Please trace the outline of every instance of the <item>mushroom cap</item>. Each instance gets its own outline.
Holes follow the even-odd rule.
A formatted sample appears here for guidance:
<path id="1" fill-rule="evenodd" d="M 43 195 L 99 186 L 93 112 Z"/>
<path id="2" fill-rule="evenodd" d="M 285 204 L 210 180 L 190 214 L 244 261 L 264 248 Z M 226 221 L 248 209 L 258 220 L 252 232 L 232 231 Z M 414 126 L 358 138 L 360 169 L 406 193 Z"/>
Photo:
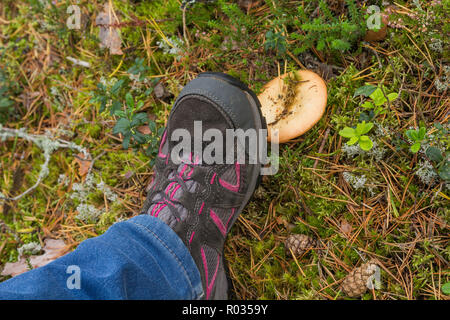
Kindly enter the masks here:
<path id="1" fill-rule="evenodd" d="M 266 120 L 268 128 L 268 139 L 270 142 L 271 134 L 272 129 L 279 129 L 279 143 L 285 142 L 303 134 L 319 121 L 325 111 L 327 100 L 327 90 L 325 82 L 319 75 L 309 70 L 301 70 L 284 74 L 272 80 L 264 86 L 264 90 L 258 97 L 262 106 L 261 111 Z M 288 85 L 283 79 L 289 75 L 292 80 L 287 81 L 295 81 L 292 85 Z M 285 102 L 286 96 L 290 96 L 288 105 Z"/>
<path id="2" fill-rule="evenodd" d="M 381 41 L 385 39 L 387 34 L 387 27 L 388 21 L 389 23 L 388 17 L 384 16 L 382 18 L 382 26 L 379 31 L 367 30 L 367 31 L 364 37 L 364 40 L 370 42 Z"/>

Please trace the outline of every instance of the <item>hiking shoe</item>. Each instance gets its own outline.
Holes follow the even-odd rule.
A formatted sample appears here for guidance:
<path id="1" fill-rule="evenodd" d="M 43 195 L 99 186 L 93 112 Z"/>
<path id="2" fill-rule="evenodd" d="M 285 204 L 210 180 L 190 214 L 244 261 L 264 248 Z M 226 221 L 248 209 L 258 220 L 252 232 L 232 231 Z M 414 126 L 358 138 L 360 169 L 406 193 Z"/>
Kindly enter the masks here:
<path id="1" fill-rule="evenodd" d="M 244 143 L 245 149 L 244 159 L 238 160 L 237 144 L 226 146 L 226 129 L 256 130 L 257 146 L 266 146 L 266 135 L 260 135 L 260 129 L 266 129 L 265 121 L 260 112 L 260 104 L 255 94 L 241 82 L 226 74 L 207 72 L 200 75 L 186 85 L 175 102 L 168 119 L 167 126 L 162 137 L 154 169 L 154 177 L 148 188 L 148 195 L 142 212 L 159 218 L 169 225 L 182 240 L 190 252 L 200 272 L 204 291 L 204 299 L 227 299 L 229 287 L 224 258 L 224 244 L 228 233 L 254 192 L 260 177 L 261 161 L 249 161 L 251 157 L 249 145 Z M 235 155 L 229 158 L 227 163 L 223 163 L 219 160 L 214 163 L 205 163 L 205 154 L 209 143 L 198 136 L 198 126 L 199 122 L 203 133 L 209 129 L 218 136 L 214 135 L 216 139 L 224 144 L 222 148 L 217 148 L 211 154 L 224 162 L 233 150 Z M 176 136 L 178 132 L 189 132 L 190 136 L 191 152 L 183 150 L 178 153 L 179 141 L 173 141 L 170 137 Z"/>

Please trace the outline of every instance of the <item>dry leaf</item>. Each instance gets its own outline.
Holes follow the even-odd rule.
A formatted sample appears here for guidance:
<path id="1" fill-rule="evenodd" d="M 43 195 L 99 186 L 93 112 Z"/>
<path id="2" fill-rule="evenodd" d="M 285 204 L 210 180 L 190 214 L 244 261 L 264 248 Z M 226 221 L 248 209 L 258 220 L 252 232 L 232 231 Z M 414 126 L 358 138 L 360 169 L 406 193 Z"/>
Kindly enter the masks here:
<path id="1" fill-rule="evenodd" d="M 144 126 L 139 126 L 136 130 L 142 134 L 146 135 L 150 135 L 151 133 L 151 131 L 148 125 L 142 125 Z"/>
<path id="2" fill-rule="evenodd" d="M 90 166 L 91 164 L 91 160 L 83 160 L 85 156 L 83 153 L 79 153 L 75 159 L 76 162 L 79 166 L 78 173 L 79 171 L 80 176 L 84 177 L 89 171 Z"/>
<path id="3" fill-rule="evenodd" d="M 96 25 L 100 26 L 99 37 L 101 42 L 100 44 L 100 48 L 109 48 L 112 55 L 122 55 L 121 44 L 122 41 L 119 34 L 117 27 L 112 26 L 119 24 L 119 20 L 114 12 L 112 7 L 110 7 L 108 1 L 104 6 L 103 11 L 98 14 L 96 18 Z"/>
<path id="4" fill-rule="evenodd" d="M 153 90 L 156 97 L 156 98 L 161 99 L 165 98 L 171 95 L 160 81 L 154 88 Z"/>
<path id="5" fill-rule="evenodd" d="M 44 254 L 37 256 L 32 255 L 29 259 L 30 264 L 34 269 L 45 265 L 53 261 L 67 252 L 68 248 L 63 240 L 47 239 L 44 241 L 45 245 L 43 249 L 45 252 Z M 20 257 L 19 261 L 12 263 L 6 263 L 4 268 L 1 274 L 3 276 L 15 276 L 23 273 L 29 270 L 27 261 L 25 257 Z"/>
<path id="6" fill-rule="evenodd" d="M 344 234 L 349 235 L 351 233 L 352 229 L 352 225 L 350 224 L 344 219 L 341 223 L 341 227 L 340 225 L 341 230 Z"/>

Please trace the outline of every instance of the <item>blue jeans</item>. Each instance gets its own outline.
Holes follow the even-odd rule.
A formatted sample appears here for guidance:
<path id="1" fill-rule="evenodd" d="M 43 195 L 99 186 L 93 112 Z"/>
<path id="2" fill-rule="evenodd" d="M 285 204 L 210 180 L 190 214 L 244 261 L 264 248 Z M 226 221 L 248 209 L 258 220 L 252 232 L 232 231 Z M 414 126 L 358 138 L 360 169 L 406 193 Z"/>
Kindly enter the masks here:
<path id="1" fill-rule="evenodd" d="M 148 215 L 140 215 L 125 221 L 114 224 L 103 235 L 83 241 L 75 250 L 42 267 L 32 270 L 0 283 L 0 299 L 199 299 L 203 297 L 203 291 L 199 272 L 188 250 L 174 231 L 159 219 Z"/>

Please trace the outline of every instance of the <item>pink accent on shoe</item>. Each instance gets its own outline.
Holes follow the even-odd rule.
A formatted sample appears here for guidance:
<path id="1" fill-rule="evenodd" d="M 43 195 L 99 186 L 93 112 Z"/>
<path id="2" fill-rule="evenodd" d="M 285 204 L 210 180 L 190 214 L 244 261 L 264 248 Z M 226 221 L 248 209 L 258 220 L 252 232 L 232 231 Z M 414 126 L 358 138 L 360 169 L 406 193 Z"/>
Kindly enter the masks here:
<path id="1" fill-rule="evenodd" d="M 199 210 L 198 216 L 199 215 L 200 215 L 202 211 L 205 204 L 204 202 L 203 202 Z"/>
<path id="2" fill-rule="evenodd" d="M 177 200 L 173 198 L 175 197 L 174 196 L 176 192 L 181 186 L 179 185 L 177 185 L 172 192 L 171 196 L 170 197 L 171 200 Z"/>
<path id="3" fill-rule="evenodd" d="M 213 276 L 211 280 L 211 283 L 208 282 L 208 270 L 206 258 L 203 248 L 201 248 L 201 252 L 203 263 L 204 268 L 205 272 L 206 288 L 206 299 L 210 299 L 209 298 L 210 295 L 215 282 L 218 271 L 218 269 L 220 261 L 220 255 L 217 255 L 217 259 L 216 268 Z"/>
<path id="4" fill-rule="evenodd" d="M 193 231 L 190 238 L 189 243 L 190 245 L 192 241 L 195 233 L 195 231 Z"/>
<path id="5" fill-rule="evenodd" d="M 217 255 L 217 262 L 215 271 L 210 284 L 208 281 L 208 269 L 207 265 L 206 258 L 203 248 L 201 248 L 201 252 L 203 263 L 204 268 L 205 272 L 206 288 L 206 299 L 210 299 L 209 298 L 210 295 L 215 282 L 218 271 L 218 269 L 220 261 L 220 255 Z"/>
<path id="6" fill-rule="evenodd" d="M 213 174 L 215 175 L 213 175 L 211 180 L 210 183 L 211 184 L 213 184 L 214 180 L 216 176 L 216 173 Z"/>
<path id="7" fill-rule="evenodd" d="M 235 164 L 236 170 L 236 174 L 237 180 L 235 185 L 233 185 L 219 178 L 219 181 L 222 186 L 234 192 L 238 192 L 240 185 L 240 167 L 239 163 L 237 163 Z"/>
<path id="8" fill-rule="evenodd" d="M 226 236 L 226 227 L 225 227 L 220 219 L 213 210 L 210 210 L 210 215 L 213 220 L 223 235 L 224 236 Z"/>
<path id="9" fill-rule="evenodd" d="M 158 156 L 162 158 L 166 158 L 168 156 L 162 153 L 162 148 L 165 142 L 166 138 L 167 131 L 165 131 L 163 137 L 162 137 L 158 153 Z"/>
<path id="10" fill-rule="evenodd" d="M 155 211 L 162 203 L 160 202 L 158 202 L 153 208 L 150 214 L 152 216 L 153 216 Z"/>
<path id="11" fill-rule="evenodd" d="M 164 199 L 164 201 L 168 204 L 173 205 L 171 206 L 175 206 L 175 204 L 167 199 Z"/>
<path id="12" fill-rule="evenodd" d="M 172 187 L 175 183 L 176 182 L 171 182 L 168 186 L 165 191 L 165 194 L 168 195 Z"/>
<path id="13" fill-rule="evenodd" d="M 190 171 L 187 175 L 189 177 L 191 177 L 192 173 L 193 175 L 194 167 L 192 167 Z"/>
<path id="14" fill-rule="evenodd" d="M 153 216 L 158 217 L 159 214 L 162 209 L 167 206 L 166 204 L 162 204 L 162 206 L 161 204 L 158 210 L 155 214 L 155 215 Z"/>
<path id="15" fill-rule="evenodd" d="M 185 172 L 186 169 L 188 165 L 186 164 L 185 163 L 180 173 L 179 174 L 180 177 L 182 177 L 184 172 Z"/>

